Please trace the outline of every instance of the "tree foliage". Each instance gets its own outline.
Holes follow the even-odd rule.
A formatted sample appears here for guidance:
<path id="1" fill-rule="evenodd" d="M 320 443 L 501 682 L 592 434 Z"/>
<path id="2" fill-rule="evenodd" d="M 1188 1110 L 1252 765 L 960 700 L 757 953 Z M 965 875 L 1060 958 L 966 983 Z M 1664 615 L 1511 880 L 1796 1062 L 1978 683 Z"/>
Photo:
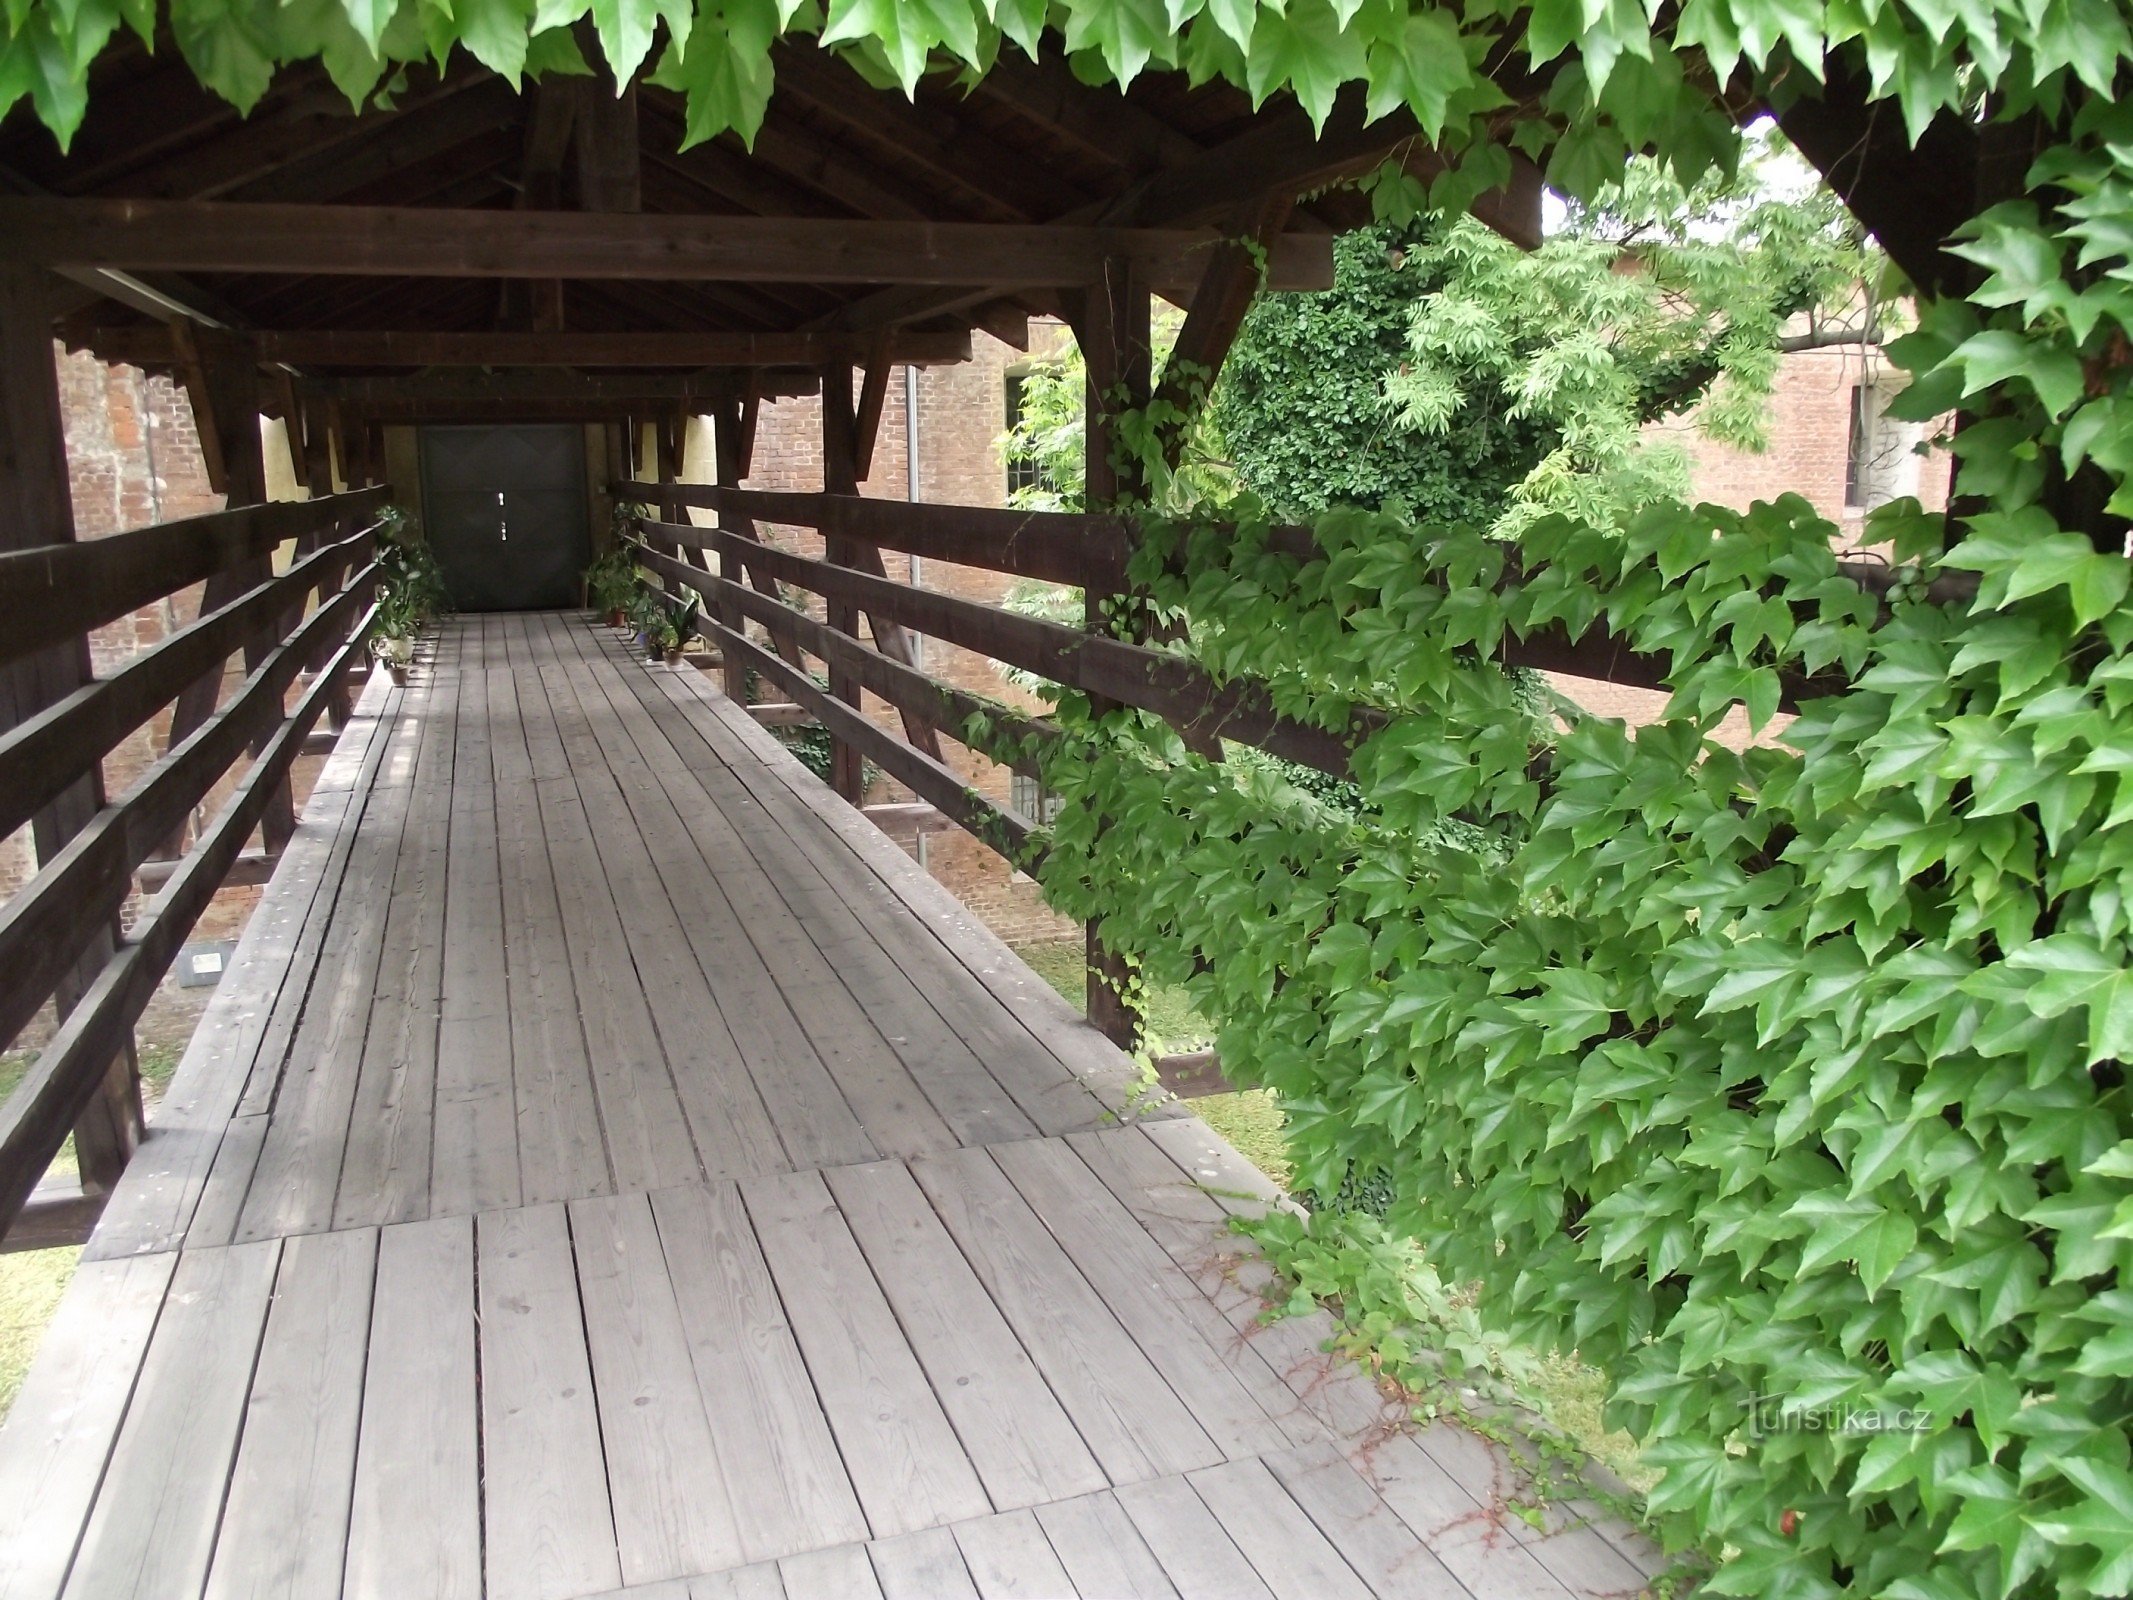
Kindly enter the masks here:
<path id="1" fill-rule="evenodd" d="M 1740 448 L 1760 450 L 1782 351 L 1819 340 L 1878 342 L 1893 316 L 1875 300 L 1883 269 L 1838 200 L 1773 133 L 1766 131 L 1739 173 L 1684 186 L 1656 161 L 1632 160 L 1622 181 L 1579 207 L 1536 249 L 1524 250 L 1469 217 L 1450 223 L 1402 261 L 1429 286 L 1403 321 L 1404 347 L 1382 390 L 1396 424 L 1454 454 L 1465 441 L 1525 429 L 1525 453 L 1497 452 L 1513 470 L 1487 483 L 1484 523 L 1506 538 L 1549 510 L 1612 525 L 1647 503 L 1688 493 L 1688 432 Z M 1652 425 L 1678 419 L 1692 424 L 1655 437 Z"/>

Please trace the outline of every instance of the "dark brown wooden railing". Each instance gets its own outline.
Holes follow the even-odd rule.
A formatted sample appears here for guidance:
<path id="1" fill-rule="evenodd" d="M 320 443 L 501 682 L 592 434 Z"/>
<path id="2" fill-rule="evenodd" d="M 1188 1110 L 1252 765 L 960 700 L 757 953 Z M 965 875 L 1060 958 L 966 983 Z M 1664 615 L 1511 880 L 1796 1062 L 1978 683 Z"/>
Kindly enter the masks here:
<path id="1" fill-rule="evenodd" d="M 1035 822 L 973 790 L 940 756 L 937 735 L 963 742 L 974 715 L 1036 752 L 1060 734 L 1051 724 L 967 693 L 920 671 L 903 630 L 958 646 L 1106 701 L 1159 714 L 1195 749 L 1218 753 L 1220 739 L 1250 745 L 1337 777 L 1348 777 L 1354 746 L 1384 725 L 1383 712 L 1360 707 L 1338 733 L 1282 716 L 1265 684 L 1235 679 L 1219 682 L 1180 653 L 1046 621 L 888 578 L 882 550 L 1079 587 L 1098 597 L 1120 586 L 1134 532 L 1119 517 L 941 505 L 839 494 L 759 491 L 724 485 L 624 482 L 610 488 L 616 502 L 656 508 L 636 521 L 639 562 L 668 588 L 693 587 L 706 602 L 697 626 L 724 654 L 727 692 L 739 699 L 751 670 L 831 732 L 846 798 L 858 802 L 857 757 L 864 756 L 980 839 L 1027 862 Z M 1636 651 L 1598 625 L 1575 639 L 1555 625 L 1498 646 L 1504 663 L 1655 690 L 1666 688 L 1667 658 Z M 756 531 L 759 522 L 811 528 L 823 535 L 826 561 L 766 545 Z M 1320 552 L 1311 529 L 1280 525 L 1264 531 L 1268 546 L 1306 560 Z M 1843 688 L 1841 673 L 1784 679 L 1781 707 Z M 1851 560 L 1838 570 L 1872 594 L 1887 594 L 1892 574 L 1887 567 Z M 907 739 L 865 717 L 860 691 L 873 693 L 901 712 Z M 816 620 L 783 600 L 787 587 L 819 597 L 828 621 Z M 667 519 L 692 506 L 717 513 L 719 527 Z M 1930 597 L 1961 598 L 1968 575 L 1955 575 Z M 810 656 L 827 668 L 827 691 L 805 669 Z M 749 637 L 750 622 L 762 628 L 770 649 Z M 873 645 L 859 637 L 862 614 L 872 626 Z"/>
<path id="2" fill-rule="evenodd" d="M 131 1031 L 180 947 L 256 828 L 271 844 L 294 828 L 287 774 L 322 716 L 347 717 L 350 670 L 360 662 L 374 614 L 376 518 L 390 491 L 379 487 L 309 501 L 249 506 L 96 540 L 0 553 L 0 667 L 11 671 L 53 647 L 80 649 L 85 633 L 195 582 L 206 582 L 199 618 L 102 679 L 89 679 L 0 734 L 0 835 L 34 822 L 40 855 L 37 873 L 0 907 L 0 1041 L 13 1041 L 49 1000 L 57 1003 L 60 1025 L 0 1107 L 0 1229 L 11 1246 L 45 1242 L 53 1215 L 76 1237 L 116 1178 L 141 1121 Z M 166 706 L 177 704 L 168 749 L 120 795 L 87 811 L 61 797 L 101 796 L 100 762 Z M 198 839 L 166 869 L 128 934 L 118 921 L 138 871 L 183 832 L 187 818 L 234 769 L 240 780 Z M 84 1148 L 81 1191 L 30 1198 L 66 1139 L 92 1113 L 100 1119 L 94 1159 Z M 216 705 L 228 660 L 241 653 L 247 673 L 225 704 Z M 272 551 L 294 539 L 297 553 L 286 574 L 271 573 Z M 293 711 L 288 695 L 309 672 Z"/>

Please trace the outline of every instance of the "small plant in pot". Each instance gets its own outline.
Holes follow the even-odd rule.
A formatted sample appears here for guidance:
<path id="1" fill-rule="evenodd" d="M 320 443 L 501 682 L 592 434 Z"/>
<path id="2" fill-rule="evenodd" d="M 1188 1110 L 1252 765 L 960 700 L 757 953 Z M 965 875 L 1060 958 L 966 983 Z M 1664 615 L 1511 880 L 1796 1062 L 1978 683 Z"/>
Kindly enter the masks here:
<path id="1" fill-rule="evenodd" d="M 627 625 L 635 596 L 640 586 L 633 561 L 627 551 L 619 548 L 607 552 L 594 561 L 582 574 L 589 607 L 612 627 L 619 629 Z"/>
<path id="2" fill-rule="evenodd" d="M 663 611 L 649 623 L 644 634 L 648 662 L 654 664 L 664 661 L 670 664 L 678 664 L 681 654 L 681 637 L 672 620 Z"/>
<path id="3" fill-rule="evenodd" d="M 374 660 L 387 668 L 395 685 L 404 686 L 408 681 L 413 655 L 413 639 L 407 635 L 399 633 L 381 634 L 373 637 L 371 649 Z"/>

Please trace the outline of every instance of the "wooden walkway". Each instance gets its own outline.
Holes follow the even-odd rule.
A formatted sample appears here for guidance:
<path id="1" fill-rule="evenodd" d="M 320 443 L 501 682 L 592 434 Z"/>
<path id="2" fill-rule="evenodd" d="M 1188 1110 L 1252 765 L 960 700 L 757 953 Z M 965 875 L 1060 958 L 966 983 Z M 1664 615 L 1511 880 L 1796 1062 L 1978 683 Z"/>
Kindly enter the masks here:
<path id="1" fill-rule="evenodd" d="M 644 1597 L 1264 1597 L 1531 1597 L 1635 1594 L 1654 1559 L 1631 1535 L 1559 1508 L 1547 1533 L 1503 1513 L 1504 1465 L 1484 1441 L 1451 1427 L 1411 1428 L 1358 1371 L 1321 1353 L 1323 1318 L 1258 1325 L 1260 1267 L 1226 1222 L 1271 1200 L 1263 1179 L 1192 1117 L 1132 1110 L 1130 1066 L 886 839 L 837 801 L 693 669 L 644 668 L 576 617 L 518 615 L 457 621 L 411 688 L 375 682 L 337 749 L 140 1153 L 112 1202 L 0 1438 L 0 1597 Z"/>

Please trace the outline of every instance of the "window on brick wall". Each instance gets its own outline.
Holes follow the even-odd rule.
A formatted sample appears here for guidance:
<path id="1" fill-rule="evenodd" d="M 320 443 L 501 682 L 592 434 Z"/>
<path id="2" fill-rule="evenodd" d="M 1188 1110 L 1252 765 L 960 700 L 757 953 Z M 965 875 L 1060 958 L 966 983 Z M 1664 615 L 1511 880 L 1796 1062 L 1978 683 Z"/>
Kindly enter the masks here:
<path id="1" fill-rule="evenodd" d="M 1048 476 L 1039 460 L 1029 452 L 1016 450 L 1010 442 L 1004 447 L 1007 494 L 1011 497 L 1019 492 L 1051 487 Z M 1011 437 L 1022 422 L 1025 375 L 1011 370 L 1004 378 L 1004 418 L 1006 433 Z"/>
<path id="2" fill-rule="evenodd" d="M 1905 485 L 1912 457 L 1910 432 L 1901 422 L 1886 415 L 1886 406 L 1894 395 L 1882 385 L 1869 381 L 1853 385 L 1850 392 L 1850 432 L 1846 466 L 1845 505 L 1851 511 L 1869 511 L 1908 491 Z"/>
<path id="3" fill-rule="evenodd" d="M 1012 808 L 1028 818 L 1043 825 L 1049 825 L 1055 821 L 1063 806 L 1063 798 L 1046 790 L 1039 780 L 1024 773 L 1016 772 L 1011 775 L 1010 802 Z"/>
<path id="4" fill-rule="evenodd" d="M 1025 817 L 1044 825 L 1049 825 L 1055 821 L 1063 808 L 1063 798 L 1046 790 L 1038 779 L 1019 772 L 1011 773 L 1009 802 L 1012 808 Z M 1011 872 L 1011 882 L 1020 883 L 1032 881 L 1031 875 L 1018 867 Z"/>

